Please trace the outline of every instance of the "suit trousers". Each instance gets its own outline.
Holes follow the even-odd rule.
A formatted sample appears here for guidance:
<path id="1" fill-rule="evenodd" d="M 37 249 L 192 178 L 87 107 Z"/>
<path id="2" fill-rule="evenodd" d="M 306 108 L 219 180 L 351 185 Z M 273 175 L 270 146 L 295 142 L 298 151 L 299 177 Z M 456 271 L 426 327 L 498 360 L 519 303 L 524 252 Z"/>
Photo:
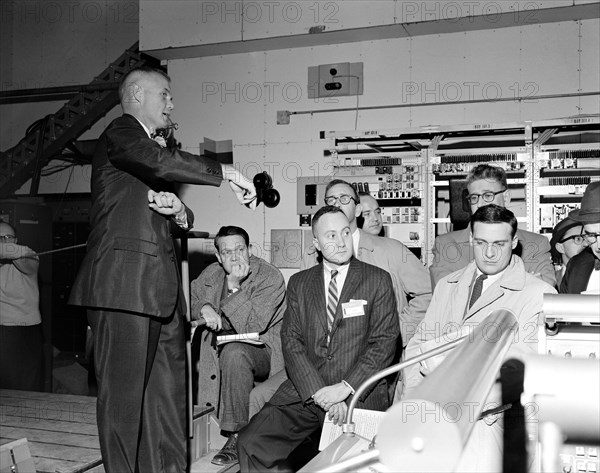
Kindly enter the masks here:
<path id="1" fill-rule="evenodd" d="M 122 312 L 88 310 L 88 320 L 94 336 L 94 360 L 98 386 L 97 417 L 100 445 L 104 467 L 107 473 L 181 473 L 187 471 L 188 458 L 187 453 L 186 416 L 185 336 L 183 315 L 176 311 L 171 317 L 162 319 Z"/>
<path id="2" fill-rule="evenodd" d="M 263 381 L 268 377 L 270 369 L 270 356 L 265 346 L 256 346 L 251 344 L 231 342 L 222 346 L 219 358 L 221 376 L 221 409 L 220 428 L 225 431 L 237 432 L 247 424 L 249 419 L 249 397 L 256 381 Z"/>
<path id="3" fill-rule="evenodd" d="M 284 463 L 291 453 L 310 435 L 322 426 L 325 416 L 325 412 L 313 403 L 304 405 L 301 401 L 287 405 L 274 405 L 267 402 L 261 411 L 256 414 L 245 428 L 240 431 L 238 439 L 238 454 L 241 473 L 271 471 L 280 472 L 289 470 Z"/>

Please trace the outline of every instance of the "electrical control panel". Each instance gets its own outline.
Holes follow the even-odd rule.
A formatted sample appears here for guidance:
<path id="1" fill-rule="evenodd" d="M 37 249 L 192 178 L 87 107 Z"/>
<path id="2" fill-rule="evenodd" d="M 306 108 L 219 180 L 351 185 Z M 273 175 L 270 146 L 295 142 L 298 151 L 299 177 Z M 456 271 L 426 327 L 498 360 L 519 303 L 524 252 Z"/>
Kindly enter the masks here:
<path id="1" fill-rule="evenodd" d="M 329 139 L 329 144 L 324 151 L 324 157 L 334 164 L 334 173 L 328 179 L 341 178 L 355 184 L 358 191 L 368 192 L 376 198 L 381 208 L 387 235 L 398 239 L 408 246 L 422 249 L 421 259 L 427 265 L 431 264 L 435 236 L 467 226 L 471 210 L 466 201 L 466 178 L 470 170 L 483 163 L 502 167 L 506 172 L 511 198 L 507 206 L 516 215 L 520 228 L 534 232 L 550 234 L 553 227 L 579 205 L 585 189 L 589 183 L 600 179 L 600 115 L 592 115 L 553 120 L 440 126 L 435 125 L 391 130 L 341 131 L 321 131 L 321 139 Z M 322 204 L 326 183 L 310 183 L 307 189 L 304 182 L 300 181 L 298 215 L 311 214 Z M 315 206 L 304 205 L 305 202 L 316 202 Z"/>
<path id="2" fill-rule="evenodd" d="M 534 231 L 540 233 L 551 233 L 556 224 L 568 216 L 569 212 L 579 207 L 583 195 L 588 184 L 600 179 L 600 122 L 597 116 L 582 117 L 536 122 L 532 125 L 534 162 L 533 175 L 533 205 L 535 209 L 533 227 Z"/>

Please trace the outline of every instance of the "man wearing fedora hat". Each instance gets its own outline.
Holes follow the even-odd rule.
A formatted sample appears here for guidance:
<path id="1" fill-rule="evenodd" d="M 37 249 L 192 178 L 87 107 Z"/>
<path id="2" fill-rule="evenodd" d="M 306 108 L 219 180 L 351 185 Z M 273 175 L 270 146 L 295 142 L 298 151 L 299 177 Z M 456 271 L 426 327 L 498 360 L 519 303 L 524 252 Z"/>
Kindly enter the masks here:
<path id="1" fill-rule="evenodd" d="M 557 287 L 559 287 L 567 267 L 568 261 L 585 249 L 587 245 L 586 241 L 583 236 L 583 224 L 567 217 L 557 223 L 552 232 L 552 237 L 550 242 L 552 259 L 554 264 Z"/>
<path id="2" fill-rule="evenodd" d="M 560 286 L 560 293 L 584 294 L 600 294 L 600 243 L 598 239 L 600 235 L 600 181 L 589 183 L 583 196 L 580 209 L 571 212 L 568 217 L 584 225 L 583 237 L 590 246 L 571 259 L 568 265 Z"/>

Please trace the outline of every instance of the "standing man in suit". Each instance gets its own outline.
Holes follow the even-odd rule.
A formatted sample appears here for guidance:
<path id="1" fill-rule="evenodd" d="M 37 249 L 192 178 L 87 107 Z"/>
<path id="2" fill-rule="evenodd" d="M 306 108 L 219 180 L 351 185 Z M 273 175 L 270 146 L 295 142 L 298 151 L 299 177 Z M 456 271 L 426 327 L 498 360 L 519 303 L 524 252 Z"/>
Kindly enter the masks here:
<path id="1" fill-rule="evenodd" d="M 600 243 L 598 239 L 600 235 L 600 181 L 589 183 L 582 199 L 580 209 L 571 212 L 568 217 L 584 225 L 583 236 L 589 247 L 571 259 L 568 264 L 566 271 L 560 286 L 560 293 L 579 294 L 583 293 L 592 294 L 600 294 Z"/>
<path id="2" fill-rule="evenodd" d="M 436 237 L 433 250 L 433 262 L 429 269 L 433 290 L 440 280 L 445 276 L 468 265 L 474 258 L 473 248 L 470 244 L 471 229 L 468 227 L 464 229 L 443 234 Z M 484 164 L 480 164 L 470 171 L 467 180 L 468 194 L 466 198 L 470 204 L 472 215 L 480 207 L 490 204 L 495 204 L 505 207 L 509 204 L 511 197 L 505 172 L 502 168 Z M 557 286 L 550 254 L 550 247 L 547 237 L 520 229 L 517 232 L 518 243 L 513 252 L 522 259 L 527 271 L 538 276 L 552 286 Z"/>
<path id="3" fill-rule="evenodd" d="M 399 327 L 391 278 L 385 271 L 353 258 L 352 234 L 349 221 L 342 210 L 332 206 L 325 206 L 314 215 L 312 225 L 315 246 L 323 254 L 323 263 L 293 275 L 288 283 L 287 304 L 281 333 L 284 358 L 289 379 L 285 380 L 271 399 L 239 434 L 238 449 L 241 472 L 278 471 L 281 463 L 307 437 L 321 426 L 326 415 L 336 423 L 341 424 L 345 418 L 348 402 L 354 392 L 368 377 L 385 368 L 392 362 L 399 333 Z M 366 409 L 385 410 L 390 404 L 387 382 L 382 380 L 363 395 L 358 405 Z"/>
<path id="4" fill-rule="evenodd" d="M 212 464 L 223 465 L 237 463 L 237 434 L 249 421 L 249 396 L 255 381 L 264 382 L 270 375 L 283 369 L 283 358 L 281 349 L 280 330 L 285 307 L 285 281 L 279 269 L 262 259 L 250 254 L 251 246 L 248 233 L 244 229 L 234 226 L 225 226 L 220 229 L 214 240 L 217 262 L 208 266 L 192 284 L 191 291 L 192 316 L 194 320 L 204 319 L 208 329 L 201 335 L 200 354 L 198 366 L 199 375 L 198 406 L 216 406 L 222 433 L 229 438 L 225 445 L 211 460 Z M 241 342 L 231 342 L 220 346 L 215 343 L 216 335 L 258 333 L 262 343 L 258 345 Z"/>
<path id="5" fill-rule="evenodd" d="M 184 323 L 185 305 L 171 233 L 190 229 L 193 222 L 193 214 L 173 192 L 175 183 L 203 184 L 217 186 L 226 178 L 242 203 L 252 203 L 256 195 L 253 184 L 233 168 L 189 153 L 164 147 L 164 140 L 153 140 L 156 130 L 168 126 L 173 107 L 169 76 L 157 69 L 141 68 L 131 71 L 123 77 L 119 90 L 123 115 L 112 122 L 100 137 L 92 162 L 91 192 L 92 196 L 91 228 L 86 255 L 70 295 L 70 304 L 88 307 L 88 321 L 93 331 L 95 368 L 98 382 L 97 419 L 103 463 L 107 473 L 179 473 L 187 471 L 186 438 L 185 338 Z"/>

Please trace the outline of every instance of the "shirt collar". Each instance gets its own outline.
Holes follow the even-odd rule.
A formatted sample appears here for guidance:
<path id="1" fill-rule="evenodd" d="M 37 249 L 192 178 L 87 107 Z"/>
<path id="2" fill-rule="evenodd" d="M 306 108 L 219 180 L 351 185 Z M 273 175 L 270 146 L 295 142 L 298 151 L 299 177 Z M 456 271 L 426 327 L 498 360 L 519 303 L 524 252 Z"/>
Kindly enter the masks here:
<path id="1" fill-rule="evenodd" d="M 347 273 L 348 270 L 350 265 L 350 262 L 347 263 L 337 268 L 333 268 L 326 260 L 323 260 L 323 265 L 328 274 L 329 277 L 331 273 L 331 271 L 335 270 L 338 271 L 338 274 L 343 273 Z"/>
<path id="2" fill-rule="evenodd" d="M 140 124 L 143 128 L 147 134 L 149 138 L 152 138 L 152 136 L 149 128 L 136 117 L 134 115 L 134 117 Z"/>

